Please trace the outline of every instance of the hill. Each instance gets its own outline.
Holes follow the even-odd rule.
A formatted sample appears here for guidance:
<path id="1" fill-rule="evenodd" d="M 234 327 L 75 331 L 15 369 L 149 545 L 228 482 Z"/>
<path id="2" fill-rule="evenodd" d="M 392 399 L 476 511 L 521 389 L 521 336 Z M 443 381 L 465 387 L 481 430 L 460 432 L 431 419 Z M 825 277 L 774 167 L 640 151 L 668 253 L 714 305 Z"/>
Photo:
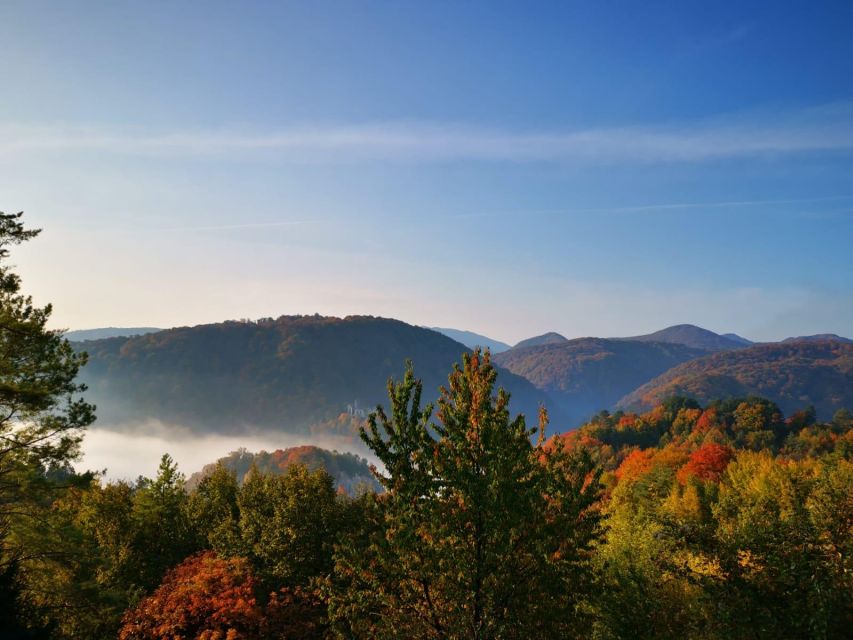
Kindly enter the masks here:
<path id="1" fill-rule="evenodd" d="M 487 348 L 494 354 L 502 352 L 511 349 L 510 345 L 483 335 L 468 331 L 450 328 L 428 327 L 432 330 L 447 336 L 471 349 L 478 347 Z"/>
<path id="2" fill-rule="evenodd" d="M 720 335 L 706 329 L 691 324 L 682 324 L 669 327 L 650 334 L 625 338 L 620 338 L 623 340 L 643 342 L 658 342 L 684 345 L 696 349 L 712 352 L 744 348 L 744 339 L 737 336 L 733 338 Z"/>
<path id="3" fill-rule="evenodd" d="M 782 343 L 797 342 L 807 342 L 834 341 L 846 343 L 853 343 L 853 340 L 834 334 L 814 334 L 816 335 L 794 337 L 790 337 L 783 340 Z"/>
<path id="4" fill-rule="evenodd" d="M 803 341 L 763 344 L 743 349 L 713 354 L 678 366 L 642 386 L 622 399 L 617 405 L 627 409 L 637 410 L 650 407 L 664 398 L 678 395 L 689 396 L 701 402 L 717 399 L 755 395 L 764 397 L 776 403 L 784 412 L 791 412 L 812 404 L 820 417 L 830 417 L 837 409 L 853 407 L 853 344 L 831 340 L 817 341 Z"/>
<path id="5" fill-rule="evenodd" d="M 438 386 L 445 384 L 452 364 L 459 361 L 466 347 L 439 333 L 394 320 L 365 316 L 341 318 L 314 316 L 286 316 L 254 322 L 233 322 L 177 328 L 129 338 L 115 338 L 79 344 L 91 357 L 80 378 L 91 387 L 86 397 L 98 405 L 99 422 L 114 426 L 131 425 L 150 418 L 196 430 L 237 433 L 256 428 L 307 434 L 313 425 L 337 423 L 342 413 L 361 417 L 378 403 L 387 404 L 386 385 L 389 376 L 401 377 L 406 359 L 413 359 L 416 375 L 424 380 L 424 402 L 437 397 Z M 549 404 L 545 395 L 524 379 L 503 370 L 498 382 L 513 394 L 513 410 L 535 415 L 540 403 Z"/>
<path id="6" fill-rule="evenodd" d="M 313 470 L 321 468 L 334 477 L 337 485 L 348 493 L 353 494 L 365 487 L 375 491 L 380 491 L 381 487 L 371 472 L 367 460 L 351 453 L 342 453 L 313 446 L 300 446 L 271 452 L 263 451 L 254 454 L 243 449 L 235 451 L 213 463 L 205 465 L 202 470 L 192 474 L 186 484 L 188 491 L 193 489 L 220 464 L 234 473 L 239 484 L 242 484 L 247 474 L 253 465 L 261 474 L 283 474 L 292 464 L 302 464 Z"/>
<path id="7" fill-rule="evenodd" d="M 726 338 L 739 343 L 745 346 L 749 346 L 755 343 L 754 342 L 739 335 L 734 333 L 727 333 L 722 335 L 722 337 Z"/>
<path id="8" fill-rule="evenodd" d="M 514 349 L 554 344 L 559 344 L 569 342 L 569 340 L 560 334 L 555 332 L 548 332 L 548 333 L 523 340 L 514 345 Z"/>
<path id="9" fill-rule="evenodd" d="M 636 342 L 597 338 L 580 338 L 562 343 L 525 347 L 516 347 L 494 357 L 496 363 L 525 378 L 549 395 L 570 421 L 567 426 L 575 426 L 599 410 L 613 407 L 621 397 L 674 366 L 700 356 L 706 352 L 681 345 L 656 342 Z"/>
<path id="10" fill-rule="evenodd" d="M 82 341 L 97 340 L 118 337 L 129 337 L 161 331 L 161 329 L 152 327 L 118 328 L 116 327 L 100 328 L 68 331 L 63 336 L 70 341 Z"/>

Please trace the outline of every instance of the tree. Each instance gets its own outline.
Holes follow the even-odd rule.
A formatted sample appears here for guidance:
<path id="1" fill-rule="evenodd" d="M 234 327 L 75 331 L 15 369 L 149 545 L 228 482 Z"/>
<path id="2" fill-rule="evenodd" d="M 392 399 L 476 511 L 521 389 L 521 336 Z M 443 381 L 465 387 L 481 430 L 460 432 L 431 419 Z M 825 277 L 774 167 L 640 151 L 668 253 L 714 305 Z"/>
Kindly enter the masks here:
<path id="1" fill-rule="evenodd" d="M 364 637 L 474 638 L 478 639 L 577 636 L 584 632 L 582 606 L 591 589 L 590 548 L 598 535 L 599 519 L 593 507 L 598 497 L 598 477 L 587 454 L 565 452 L 561 446 L 543 447 L 546 415 L 542 412 L 538 429 L 528 429 L 523 416 L 510 419 L 508 394 L 502 389 L 493 394 L 497 373 L 490 363 L 488 353 L 464 354 L 462 368 L 455 366 L 438 402 L 437 421 L 430 422 L 433 406 L 421 407 L 422 386 L 409 364 L 402 382 L 389 381 L 390 416 L 380 407 L 370 417 L 361 437 L 384 465 L 385 474 L 376 474 L 386 490 L 367 510 L 367 534 L 343 546 L 337 555 L 336 577 L 339 582 L 330 602 L 330 614 L 345 635 Z M 530 441 L 539 432 L 537 444 Z"/>
<path id="2" fill-rule="evenodd" d="M 167 570 L 197 550 L 197 534 L 188 517 L 186 506 L 188 498 L 184 485 L 186 479 L 178 470 L 175 461 L 167 454 L 163 454 L 155 480 L 140 483 L 136 488 L 133 501 L 133 516 L 135 521 L 140 572 L 137 578 L 138 584 L 147 591 L 157 585 Z"/>
<path id="3" fill-rule="evenodd" d="M 338 500 L 333 478 L 323 469 L 311 471 L 305 465 L 297 464 L 289 467 L 284 475 L 261 474 L 250 472 L 239 494 L 240 524 L 243 549 L 254 562 L 269 585 L 306 586 L 314 579 L 327 576 L 331 573 L 333 548 L 342 519 L 342 510 Z"/>
<path id="4" fill-rule="evenodd" d="M 49 470 L 59 470 L 77 455 L 83 429 L 94 421 L 94 408 L 78 396 L 86 388 L 74 381 L 79 370 L 86 362 L 86 354 L 75 352 L 59 331 L 49 330 L 47 326 L 52 306 L 36 307 L 30 297 L 22 293 L 20 277 L 8 267 L 9 248 L 36 237 L 40 231 L 25 228 L 20 220 L 22 214 L 0 214 L 0 573 L 7 575 L 14 568 L 19 574 L 27 572 L 27 561 L 33 558 L 33 550 L 23 550 L 21 537 L 16 531 L 22 521 L 33 519 L 57 484 L 46 477 Z"/>
<path id="5" fill-rule="evenodd" d="M 257 582 L 247 561 L 238 558 L 221 559 L 211 552 L 206 552 L 187 559 L 168 573 L 156 591 L 126 613 L 119 636 L 120 640 L 151 640 L 171 638 L 187 638 L 213 640 L 260 638 L 262 611 L 256 599 Z"/>

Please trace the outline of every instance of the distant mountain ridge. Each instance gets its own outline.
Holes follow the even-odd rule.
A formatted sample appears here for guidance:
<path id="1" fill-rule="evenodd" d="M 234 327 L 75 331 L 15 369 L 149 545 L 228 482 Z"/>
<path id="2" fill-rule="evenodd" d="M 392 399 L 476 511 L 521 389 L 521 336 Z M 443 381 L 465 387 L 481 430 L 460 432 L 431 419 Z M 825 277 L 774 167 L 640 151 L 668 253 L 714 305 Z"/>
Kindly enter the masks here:
<path id="1" fill-rule="evenodd" d="M 484 349 L 488 348 L 493 355 L 510 349 L 510 345 L 505 343 L 474 332 L 450 328 L 432 327 L 425 327 L 447 336 L 469 348 L 473 349 L 479 346 Z"/>
<path id="2" fill-rule="evenodd" d="M 63 336 L 70 341 L 81 341 L 96 340 L 119 337 L 129 337 L 161 331 L 163 329 L 151 327 L 138 327 L 128 328 L 107 327 L 103 328 L 99 328 L 67 331 Z"/>
<path id="3" fill-rule="evenodd" d="M 853 343 L 853 340 L 836 334 L 815 334 L 813 335 L 794 337 L 790 337 L 783 340 L 782 343 L 799 342 L 809 342 L 832 341 L 836 341 L 846 343 Z"/>
<path id="4" fill-rule="evenodd" d="M 683 362 L 705 355 L 705 351 L 677 344 L 594 338 L 580 338 L 574 340 L 529 346 L 518 346 L 494 357 L 495 362 L 513 372 L 528 379 L 538 388 L 546 392 L 568 417 L 570 427 L 576 426 L 601 409 L 610 408 L 623 396 L 658 375 Z"/>
<path id="5" fill-rule="evenodd" d="M 672 344 L 681 344 L 693 348 L 711 352 L 742 348 L 752 343 L 734 334 L 727 336 L 718 334 L 706 329 L 690 324 L 681 324 L 668 327 L 650 334 L 623 338 L 620 340 L 643 342 L 660 342 Z"/>
<path id="6" fill-rule="evenodd" d="M 228 322 L 171 329 L 129 338 L 113 338 L 75 344 L 89 353 L 89 364 L 82 370 L 81 380 L 90 386 L 86 397 L 98 406 L 99 423 L 126 427 L 150 418 L 196 430 L 236 433 L 255 428 L 307 434 L 313 426 L 338 424 L 338 416 L 373 410 L 377 403 L 387 404 L 386 384 L 389 377 L 401 378 L 407 358 L 413 361 L 416 375 L 424 380 L 424 402 L 435 399 L 454 363 L 459 362 L 467 347 L 437 332 L 390 319 L 362 316 L 339 318 L 316 316 L 285 316 L 253 322 Z M 535 416 L 540 404 L 553 405 L 551 400 L 524 378 L 502 370 L 498 382 L 513 394 L 513 410 Z"/>
<path id="7" fill-rule="evenodd" d="M 743 349 L 720 352 L 680 364 L 628 394 L 618 402 L 617 407 L 633 410 L 649 408 L 663 399 L 677 395 L 689 396 L 701 402 L 753 395 L 764 397 L 776 403 L 787 414 L 812 404 L 823 419 L 829 418 L 836 409 L 853 407 L 853 343 L 834 340 L 807 340 L 760 344 Z"/>
<path id="8" fill-rule="evenodd" d="M 523 340 L 514 345 L 514 349 L 536 346 L 565 343 L 569 341 L 567 338 L 560 334 L 555 332 L 550 332 Z"/>

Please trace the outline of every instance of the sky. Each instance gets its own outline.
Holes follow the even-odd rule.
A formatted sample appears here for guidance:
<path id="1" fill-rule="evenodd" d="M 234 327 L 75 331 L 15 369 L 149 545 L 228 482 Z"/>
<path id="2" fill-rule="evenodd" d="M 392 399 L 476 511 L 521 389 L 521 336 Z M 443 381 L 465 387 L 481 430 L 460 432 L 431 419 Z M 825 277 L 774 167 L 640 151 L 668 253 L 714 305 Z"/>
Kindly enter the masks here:
<path id="1" fill-rule="evenodd" d="M 417 324 L 473 330 L 510 343 L 551 330 L 570 337 L 636 335 L 681 322 L 762 340 L 825 332 L 853 334 L 853 2 L 299 2 L 4 2 L 0 8 L 0 211 L 20 212 L 44 233 L 12 254 L 26 289 L 40 303 L 53 302 L 55 327 L 174 326 L 288 314 L 381 315 Z"/>

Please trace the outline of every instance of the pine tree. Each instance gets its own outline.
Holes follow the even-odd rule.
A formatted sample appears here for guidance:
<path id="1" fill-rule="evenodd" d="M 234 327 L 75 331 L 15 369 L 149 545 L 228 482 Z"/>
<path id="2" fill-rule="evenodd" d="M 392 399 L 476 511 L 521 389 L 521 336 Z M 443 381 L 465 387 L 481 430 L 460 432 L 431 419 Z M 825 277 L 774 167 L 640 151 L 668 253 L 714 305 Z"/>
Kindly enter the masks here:
<path id="1" fill-rule="evenodd" d="M 462 367 L 455 366 L 437 404 L 436 421 L 431 421 L 433 406 L 421 407 L 422 385 L 409 365 L 401 383 L 389 382 L 390 416 L 380 407 L 370 418 L 361 436 L 384 466 L 385 473 L 377 475 L 386 490 L 368 509 L 369 534 L 342 546 L 337 556 L 337 590 L 331 601 L 330 614 L 345 635 L 363 637 L 473 638 L 478 639 L 577 636 L 582 634 L 584 600 L 594 586 L 588 562 L 590 549 L 599 534 L 599 521 L 594 506 L 598 496 L 598 476 L 585 454 L 569 455 L 559 447 L 545 446 L 544 430 L 548 417 L 541 411 L 539 428 L 527 428 L 524 416 L 509 417 L 509 396 L 503 389 L 494 394 L 497 373 L 484 353 L 465 354 Z"/>
<path id="2" fill-rule="evenodd" d="M 75 381 L 78 369 L 86 363 L 86 354 L 76 353 L 60 331 L 47 329 L 47 324 L 52 310 L 51 306 L 36 307 L 30 297 L 21 292 L 21 279 L 8 266 L 9 248 L 36 237 L 40 230 L 25 229 L 20 214 L 0 214 L 0 573 L 9 577 L 14 568 L 16 584 L 26 567 L 22 557 L 32 559 L 37 550 L 23 549 L 21 539 L 14 533 L 19 522 L 28 527 L 51 493 L 54 483 L 48 482 L 48 471 L 57 476 L 77 454 L 83 429 L 94 421 L 94 407 L 78 397 L 85 387 Z M 11 592 L 6 589 L 1 597 L 5 597 Z"/>

